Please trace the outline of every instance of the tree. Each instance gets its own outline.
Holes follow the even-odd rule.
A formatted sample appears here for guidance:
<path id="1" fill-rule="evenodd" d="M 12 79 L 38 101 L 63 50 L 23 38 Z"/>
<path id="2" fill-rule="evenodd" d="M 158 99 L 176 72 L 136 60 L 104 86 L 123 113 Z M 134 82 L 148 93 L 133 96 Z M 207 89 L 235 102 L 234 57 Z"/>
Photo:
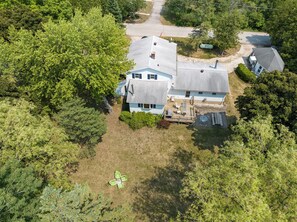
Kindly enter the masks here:
<path id="1" fill-rule="evenodd" d="M 102 135 L 106 132 L 106 128 L 105 117 L 93 108 L 88 108 L 83 100 L 79 98 L 75 98 L 65 103 L 60 107 L 60 111 L 58 113 L 55 117 L 59 125 L 65 128 L 66 132 L 69 136 L 70 141 L 75 142 L 73 143 L 78 143 L 82 146 L 86 145 L 92 148 L 97 144 Z"/>
<path id="2" fill-rule="evenodd" d="M 34 172 L 32 167 L 24 167 L 18 160 L 13 160 L 8 162 L 0 168 L 0 215 L 1 221 L 38 221 L 37 213 L 39 212 L 39 196 L 41 195 L 43 187 L 43 183 L 41 179 L 37 178 Z"/>
<path id="3" fill-rule="evenodd" d="M 119 221 L 132 221 L 133 219 L 128 216 L 127 213 L 129 209 L 121 207 L 112 208 L 111 203 L 107 200 L 101 195 L 93 197 L 87 186 L 75 185 L 73 189 L 69 191 L 62 191 L 62 189 L 56 189 L 50 186 L 45 188 L 41 197 L 41 211 L 40 215 L 41 221 L 52 221 L 61 222 L 68 221 L 72 222 L 79 221 L 108 221 L 112 222 Z"/>
<path id="4" fill-rule="evenodd" d="M 215 42 L 215 43 L 222 52 L 223 53 L 226 49 L 234 47 L 238 44 L 238 35 L 241 25 L 241 20 L 239 12 L 235 11 L 232 13 L 227 13 L 222 15 L 218 20 L 214 26 Z"/>
<path id="5" fill-rule="evenodd" d="M 248 122 L 241 120 L 233 130 L 233 135 L 229 141 L 219 150 L 219 154 L 216 156 L 205 165 L 197 165 L 194 171 L 188 173 L 184 183 L 184 187 L 182 194 L 185 202 L 189 202 L 189 206 L 184 214 L 181 215 L 179 219 L 183 221 L 293 221 L 297 219 L 297 214 L 296 210 L 297 202 L 296 198 L 297 190 L 296 163 L 297 165 L 297 146 L 294 138 L 294 134 L 290 132 L 283 126 L 278 126 L 278 131 L 275 130 L 270 117 L 266 119 L 258 118 Z"/>
<path id="6" fill-rule="evenodd" d="M 121 23 L 122 21 L 122 16 L 121 11 L 118 4 L 117 0 L 109 0 L 108 9 L 108 10 L 114 17 L 116 21 L 116 22 Z"/>
<path id="7" fill-rule="evenodd" d="M 37 116 L 32 114 L 34 111 L 34 105 L 22 99 L 18 100 L 4 100 L 0 102 L 0 163 L 5 163 L 13 159 L 23 162 L 27 166 L 31 167 L 41 176 L 48 181 L 57 186 L 66 185 L 68 184 L 67 171 L 72 164 L 76 163 L 77 159 L 78 149 L 77 145 L 68 142 L 67 136 L 63 130 L 55 125 L 47 116 Z"/>
<path id="8" fill-rule="evenodd" d="M 19 84 L 20 88 L 23 92 L 28 92 L 32 100 L 41 102 L 45 106 L 50 106 L 53 110 L 68 100 L 78 95 L 88 101 L 89 100 L 96 104 L 100 103 L 103 96 L 108 95 L 113 93 L 117 85 L 121 74 L 127 72 L 131 67 L 132 63 L 128 61 L 126 55 L 129 43 L 125 35 L 124 30 L 120 29 L 111 16 L 102 16 L 100 9 L 92 9 L 89 13 L 83 16 L 78 10 L 71 22 L 60 20 L 58 24 L 50 21 L 43 26 L 44 31 L 37 31 L 34 36 L 31 32 L 24 30 L 17 31 L 11 28 L 10 33 L 11 44 L 6 43 L 2 48 L 6 51 L 10 52 L 7 66 L 1 67 L 0 72 L 8 72 L 13 73 Z"/>
<path id="9" fill-rule="evenodd" d="M 280 123 L 288 127 L 296 133 L 297 133 L 297 75 L 288 71 L 282 72 L 275 71 L 270 73 L 264 73 L 259 76 L 254 84 L 250 87 L 245 89 L 243 96 L 239 96 L 236 102 L 236 106 L 240 112 L 241 118 L 250 119 L 256 116 L 263 116 L 272 115 L 274 123 Z"/>
<path id="10" fill-rule="evenodd" d="M 41 29 L 41 21 L 42 23 L 44 19 L 41 14 L 41 13 L 35 10 L 32 10 L 29 6 L 23 5 L 19 5 L 14 7 L 6 8 L 0 8 L 0 37 L 2 37 L 6 40 L 8 40 L 8 28 L 12 25 L 18 30 L 22 28 L 24 29 L 31 30 L 35 32 L 40 29 Z"/>
<path id="11" fill-rule="evenodd" d="M 281 55 L 285 62 L 287 67 L 293 72 L 297 72 L 297 51 L 295 50 L 297 46 L 297 38 L 296 40 L 297 32 L 296 26 L 297 22 L 297 1 L 293 0 L 286 0 L 284 1 L 279 1 L 276 5 L 275 10 L 273 10 L 272 15 L 269 20 L 266 28 L 269 34 L 271 35 L 273 44 L 274 44 L 280 47 L 280 51 Z"/>

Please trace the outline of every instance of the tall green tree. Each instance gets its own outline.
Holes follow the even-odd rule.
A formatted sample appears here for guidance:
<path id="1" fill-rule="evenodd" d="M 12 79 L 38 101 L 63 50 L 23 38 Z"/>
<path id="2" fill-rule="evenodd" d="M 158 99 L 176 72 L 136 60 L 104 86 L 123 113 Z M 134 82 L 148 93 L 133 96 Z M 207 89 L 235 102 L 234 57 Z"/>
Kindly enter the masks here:
<path id="1" fill-rule="evenodd" d="M 13 73 L 23 91 L 28 92 L 33 99 L 51 107 L 56 108 L 64 102 L 78 95 L 79 96 L 98 104 L 105 95 L 113 94 L 119 80 L 121 74 L 127 72 L 131 67 L 132 63 L 127 60 L 126 56 L 128 49 L 129 42 L 125 35 L 124 30 L 119 28 L 111 16 L 102 16 L 100 9 L 94 8 L 84 17 L 78 10 L 71 22 L 63 20 L 60 20 L 58 24 L 50 21 L 43 26 L 44 31 L 37 31 L 34 36 L 31 32 L 24 30 L 17 31 L 12 29 L 10 33 L 11 44 L 6 43 L 2 48 L 6 51 L 10 51 L 9 58 L 4 58 L 10 62 L 5 67 L 1 67 L 0 73 Z"/>
<path id="2" fill-rule="evenodd" d="M 56 189 L 50 186 L 45 188 L 41 197 L 41 211 L 40 215 L 41 221 L 48 222 L 52 221 L 61 222 L 67 221 L 71 222 L 82 221 L 108 221 L 112 222 L 121 221 L 133 221 L 133 218 L 129 217 L 127 213 L 129 209 L 120 207 L 114 208 L 112 207 L 110 202 L 101 195 L 94 197 L 91 193 L 87 186 L 75 185 L 73 189 L 69 191 L 62 191 L 62 189 Z"/>
<path id="3" fill-rule="evenodd" d="M 25 167 L 19 161 L 15 160 L 11 160 L 5 164 L 0 167 L 0 215 L 1 221 L 5 222 L 16 221 L 38 221 L 38 216 L 40 204 L 39 203 L 39 196 L 41 195 L 43 187 L 43 183 L 41 179 L 36 176 L 34 171 L 32 167 Z"/>
<path id="4" fill-rule="evenodd" d="M 271 122 L 271 118 L 259 118 L 248 122 L 241 120 L 233 130 L 233 136 L 223 147 L 219 149 L 220 153 L 205 165 L 197 164 L 196 169 L 189 173 L 184 181 L 184 187 L 182 194 L 185 202 L 190 203 L 185 213 L 180 215 L 179 220 L 184 221 L 281 221 L 295 221 L 297 217 L 296 207 L 297 201 L 295 197 L 297 194 L 297 171 L 296 167 L 297 161 L 297 146 L 294 138 L 294 134 L 290 132 L 283 126 L 279 126 L 276 132 L 274 126 Z"/>
<path id="5" fill-rule="evenodd" d="M 115 19 L 118 23 L 122 22 L 122 16 L 120 8 L 118 4 L 118 1 L 116 0 L 109 0 L 108 9 L 109 12 L 113 15 Z"/>
<path id="6" fill-rule="evenodd" d="M 68 138 L 63 129 L 58 127 L 46 116 L 37 116 L 32 114 L 34 111 L 34 106 L 33 104 L 21 99 L 22 100 L 6 100 L 0 101 L 0 163 L 4 164 L 12 159 L 15 159 L 22 162 L 27 166 L 32 167 L 38 174 L 48 181 L 57 186 L 68 185 L 67 171 L 71 165 L 77 162 L 78 148 L 75 144 L 68 142 Z"/>
<path id="7" fill-rule="evenodd" d="M 296 27 L 297 23 L 297 1 L 293 0 L 286 0 L 284 1 L 278 1 L 274 10 L 273 11 L 271 16 L 266 27 L 267 31 L 271 35 L 273 44 L 274 44 L 280 47 L 280 51 L 281 55 L 284 60 L 287 67 L 292 71 L 297 73 L 297 53 L 296 49 L 297 45 L 297 31 Z"/>
<path id="8" fill-rule="evenodd" d="M 59 111 L 55 117 L 55 118 L 60 126 L 64 127 L 66 132 L 69 136 L 70 141 L 75 142 L 73 143 L 78 143 L 82 146 L 86 146 L 92 151 L 94 146 L 97 144 L 102 135 L 106 132 L 106 128 L 105 117 L 98 111 L 93 108 L 88 108 L 83 100 L 79 98 L 75 98 L 65 103 L 61 106 Z M 95 152 L 89 154 L 94 155 Z"/>
<path id="9" fill-rule="evenodd" d="M 256 116 L 263 116 L 272 115 L 274 123 L 280 123 L 288 127 L 297 134 L 297 75 L 288 71 L 282 72 L 275 71 L 270 73 L 264 73 L 259 76 L 254 84 L 250 87 L 245 89 L 244 94 L 238 97 L 236 102 L 236 106 L 240 112 L 241 118 L 250 119 Z"/>
<path id="10" fill-rule="evenodd" d="M 241 24 L 241 16 L 239 11 L 233 11 L 235 12 L 223 14 L 220 18 L 219 18 L 214 26 L 215 41 L 215 45 L 221 50 L 222 54 L 226 49 L 234 47 L 238 44 L 238 34 L 240 30 Z"/>

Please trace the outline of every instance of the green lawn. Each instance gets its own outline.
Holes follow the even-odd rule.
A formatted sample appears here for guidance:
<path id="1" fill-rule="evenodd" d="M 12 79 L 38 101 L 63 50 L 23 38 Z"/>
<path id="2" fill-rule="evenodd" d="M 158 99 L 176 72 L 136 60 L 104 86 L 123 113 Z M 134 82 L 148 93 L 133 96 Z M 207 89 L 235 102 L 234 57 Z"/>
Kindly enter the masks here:
<path id="1" fill-rule="evenodd" d="M 221 145 L 223 141 L 228 135 L 229 131 L 225 129 L 201 129 L 195 130 L 185 125 L 172 124 L 168 130 L 162 130 L 154 128 L 145 128 L 135 131 L 131 130 L 125 123 L 119 121 L 118 118 L 121 109 L 120 105 L 115 105 L 113 113 L 107 116 L 108 129 L 101 142 L 97 147 L 97 154 L 94 158 L 81 160 L 78 171 L 72 176 L 73 181 L 80 183 L 88 183 L 92 190 L 98 193 L 103 192 L 116 204 L 130 203 L 133 207 L 133 213 L 136 217 L 138 221 L 168 221 L 170 217 L 174 217 L 178 210 L 182 210 L 183 204 L 179 199 L 178 194 L 181 188 L 181 181 L 184 176 L 185 171 L 191 169 L 193 159 L 200 161 L 207 161 L 213 150 L 213 145 Z M 107 182 L 113 178 L 113 174 L 116 169 L 127 175 L 129 179 L 126 183 L 126 187 L 122 190 L 118 190 L 114 187 L 108 186 Z"/>
<path id="2" fill-rule="evenodd" d="M 171 40 L 176 43 L 177 43 L 177 50 L 178 54 L 183 55 L 188 57 L 204 59 L 209 59 L 217 57 L 226 57 L 234 54 L 240 50 L 240 46 L 239 44 L 233 48 L 226 50 L 224 54 L 222 55 L 220 51 L 216 48 L 212 49 L 213 50 L 205 49 L 200 49 L 192 38 L 178 37 L 163 37 L 164 39 Z"/>

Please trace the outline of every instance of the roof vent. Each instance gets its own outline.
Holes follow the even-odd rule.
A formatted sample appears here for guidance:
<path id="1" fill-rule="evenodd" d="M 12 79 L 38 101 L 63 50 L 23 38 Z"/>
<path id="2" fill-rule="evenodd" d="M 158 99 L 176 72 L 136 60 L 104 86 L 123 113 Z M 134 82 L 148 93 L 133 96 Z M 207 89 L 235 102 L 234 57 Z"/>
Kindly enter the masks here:
<path id="1" fill-rule="evenodd" d="M 155 52 L 151 52 L 150 58 L 155 59 L 156 53 Z"/>
<path id="2" fill-rule="evenodd" d="M 154 42 L 155 47 L 157 44 L 157 42 Z"/>
<path id="3" fill-rule="evenodd" d="M 159 64 L 156 65 L 159 66 Z"/>
<path id="4" fill-rule="evenodd" d="M 202 73 L 205 71 L 203 69 L 199 71 Z"/>

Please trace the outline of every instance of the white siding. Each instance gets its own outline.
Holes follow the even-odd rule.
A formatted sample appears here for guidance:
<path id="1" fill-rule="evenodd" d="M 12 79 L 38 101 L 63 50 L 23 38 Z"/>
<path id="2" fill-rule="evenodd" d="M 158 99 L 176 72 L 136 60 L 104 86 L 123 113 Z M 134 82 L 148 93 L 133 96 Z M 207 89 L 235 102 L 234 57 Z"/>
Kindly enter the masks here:
<path id="1" fill-rule="evenodd" d="M 156 70 L 151 69 L 147 68 L 145 69 L 132 72 L 134 73 L 138 73 L 142 74 L 142 80 L 148 80 L 148 74 L 156 74 L 157 76 L 157 80 L 151 79 L 151 81 L 168 81 L 168 89 L 170 88 L 172 84 L 175 80 L 175 77 L 168 74 L 163 73 Z M 130 73 L 126 76 L 127 84 L 131 78 L 132 80 L 132 73 Z"/>
<path id="2" fill-rule="evenodd" d="M 256 75 L 260 75 L 264 70 L 264 68 L 258 63 L 257 62 L 254 68 L 254 71 Z M 259 72 L 258 71 L 261 66 L 261 68 Z"/>
<path id="3" fill-rule="evenodd" d="M 175 99 L 191 99 L 194 95 L 194 100 L 201 101 L 205 100 L 209 102 L 223 102 L 225 98 L 226 94 L 224 93 L 216 93 L 216 95 L 212 95 L 212 93 L 206 92 L 201 92 L 204 94 L 199 94 L 199 92 L 197 91 L 191 91 L 190 93 L 190 97 L 185 97 L 186 91 L 184 90 L 177 90 L 171 89 L 168 94 L 169 97 L 174 96 Z"/>
<path id="4" fill-rule="evenodd" d="M 153 114 L 160 114 L 162 115 L 164 111 L 164 105 L 156 105 L 156 108 L 152 109 L 148 109 L 140 108 L 139 109 L 138 104 L 134 103 L 131 103 L 129 104 L 130 112 L 149 112 Z"/>

